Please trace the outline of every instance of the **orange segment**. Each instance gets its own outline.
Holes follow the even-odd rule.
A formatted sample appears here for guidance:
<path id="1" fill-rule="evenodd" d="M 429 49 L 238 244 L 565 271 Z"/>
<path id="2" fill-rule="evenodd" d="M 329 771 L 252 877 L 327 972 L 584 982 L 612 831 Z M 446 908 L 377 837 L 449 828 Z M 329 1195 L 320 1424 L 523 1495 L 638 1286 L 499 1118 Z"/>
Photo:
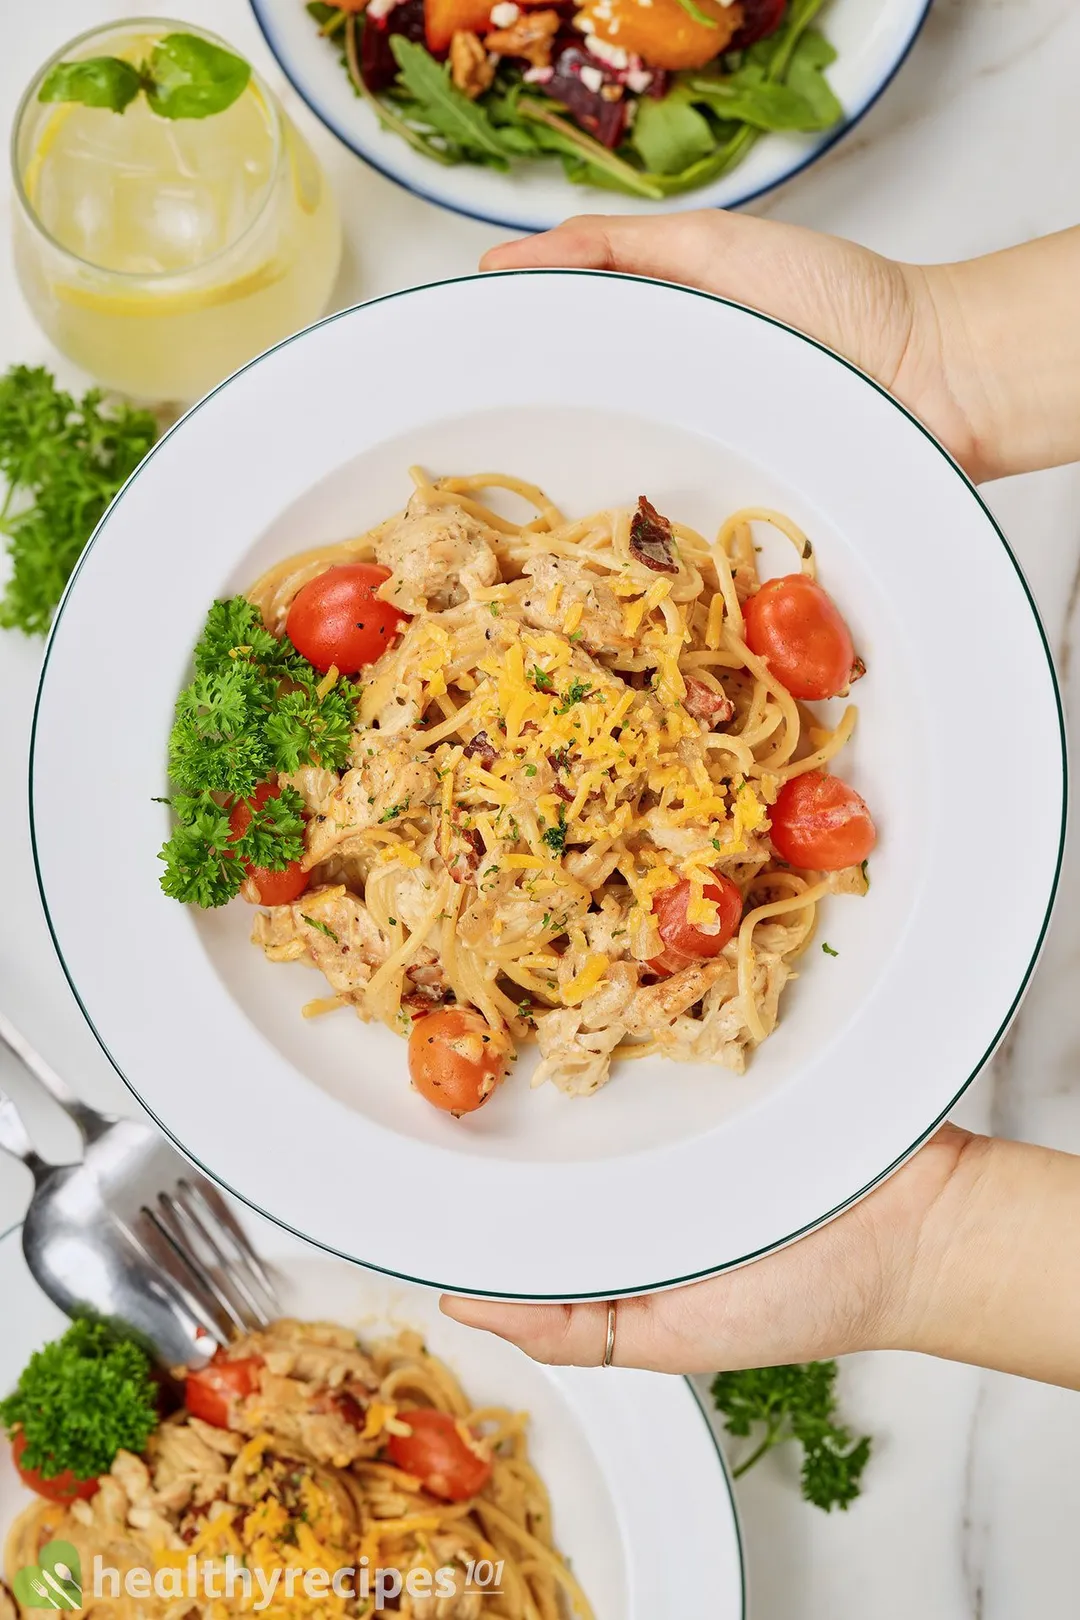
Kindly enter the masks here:
<path id="1" fill-rule="evenodd" d="M 743 21 L 740 4 L 723 5 L 719 0 L 695 0 L 695 8 L 708 22 L 695 20 L 679 0 L 588 0 L 577 20 L 589 23 L 597 38 L 641 57 L 648 67 L 672 71 L 704 67 L 726 48 Z"/>

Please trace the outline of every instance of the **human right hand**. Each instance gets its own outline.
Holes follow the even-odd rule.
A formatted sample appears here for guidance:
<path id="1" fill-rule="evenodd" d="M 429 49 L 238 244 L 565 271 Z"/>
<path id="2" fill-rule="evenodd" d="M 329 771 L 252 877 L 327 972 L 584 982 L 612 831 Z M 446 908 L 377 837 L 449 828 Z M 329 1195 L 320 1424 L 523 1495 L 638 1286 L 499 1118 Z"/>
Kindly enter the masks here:
<path id="1" fill-rule="evenodd" d="M 962 264 L 921 267 L 898 263 L 848 241 L 780 222 L 711 210 L 655 217 L 581 216 L 556 229 L 493 249 L 481 263 L 487 271 L 551 266 L 615 270 L 696 286 L 764 311 L 816 338 L 877 380 L 924 422 L 975 481 L 1080 458 L 1080 323 L 1075 320 L 1072 291 L 1080 274 L 1080 229 Z"/>

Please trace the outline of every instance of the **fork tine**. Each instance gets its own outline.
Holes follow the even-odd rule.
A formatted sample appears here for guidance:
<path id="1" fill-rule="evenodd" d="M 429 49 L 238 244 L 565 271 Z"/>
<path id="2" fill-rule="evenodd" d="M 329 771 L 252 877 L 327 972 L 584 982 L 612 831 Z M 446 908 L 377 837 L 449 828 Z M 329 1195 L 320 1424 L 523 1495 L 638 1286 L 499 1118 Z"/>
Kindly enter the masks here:
<path id="1" fill-rule="evenodd" d="M 209 1231 L 218 1233 L 218 1243 L 223 1247 L 231 1246 L 234 1264 L 250 1273 L 269 1307 L 271 1317 L 280 1314 L 280 1306 L 272 1278 L 245 1231 L 218 1190 L 205 1178 L 195 1175 L 180 1180 L 177 1187 L 187 1195 L 188 1206 Z"/>
<path id="2" fill-rule="evenodd" d="M 140 1279 L 140 1286 L 167 1299 L 171 1308 L 187 1317 L 192 1341 L 197 1338 L 199 1329 L 209 1334 L 218 1345 L 226 1346 L 232 1338 L 232 1324 L 213 1293 L 205 1288 L 199 1275 L 150 1210 L 143 1209 L 141 1220 L 125 1227 L 127 1238 L 140 1254 L 146 1266 L 145 1276 Z"/>
<path id="3" fill-rule="evenodd" d="M 230 1322 L 229 1339 L 250 1330 L 252 1323 L 242 1301 L 226 1283 L 219 1258 L 190 1220 L 174 1194 L 162 1191 L 158 1193 L 151 1215 L 175 1249 L 198 1278 L 201 1290 L 214 1299 L 217 1308 Z"/>
<path id="4" fill-rule="evenodd" d="M 193 1208 L 188 1189 L 181 1183 L 174 1192 L 159 1194 L 159 1204 L 181 1235 L 181 1240 L 186 1251 L 194 1255 L 195 1260 L 228 1311 L 237 1319 L 242 1330 L 250 1331 L 267 1325 L 267 1317 L 248 1284 L 241 1267 L 233 1262 L 230 1256 L 218 1241 L 213 1229 L 202 1220 L 197 1209 Z"/>

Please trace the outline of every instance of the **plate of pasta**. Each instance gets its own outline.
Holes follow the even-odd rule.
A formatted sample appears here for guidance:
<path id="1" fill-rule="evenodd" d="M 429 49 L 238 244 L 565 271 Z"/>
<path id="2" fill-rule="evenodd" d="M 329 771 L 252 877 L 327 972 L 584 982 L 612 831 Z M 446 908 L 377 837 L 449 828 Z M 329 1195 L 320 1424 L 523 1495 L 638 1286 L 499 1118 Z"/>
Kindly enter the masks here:
<path id="1" fill-rule="evenodd" d="M 0 1437 L 0 1614 L 30 1620 L 37 1609 L 30 1571 L 53 1592 L 53 1607 L 77 1607 L 104 1620 L 290 1612 L 320 1620 L 385 1611 L 473 1620 L 644 1620 L 676 1601 L 688 1610 L 702 1603 L 717 1620 L 742 1620 L 745 1610 L 739 1532 L 725 1463 L 690 1382 L 624 1370 L 547 1369 L 442 1317 L 430 1295 L 367 1276 L 271 1232 L 283 1319 L 232 1344 L 205 1368 L 179 1377 L 159 1396 L 142 1352 L 94 1324 L 71 1326 L 39 1292 L 25 1268 L 17 1229 L 0 1240 L 0 1287 L 14 1310 L 0 1355 L 0 1395 L 11 1444 Z M 66 1412 L 35 1411 L 36 1428 L 21 1425 L 22 1402 L 39 1407 L 50 1369 L 42 1353 L 82 1392 L 81 1426 Z M 68 1603 L 57 1585 L 56 1558 L 82 1588 Z M 107 1413 L 94 1405 L 111 1387 Z"/>
<path id="2" fill-rule="evenodd" d="M 1033 968 L 1057 879 L 1065 785 L 1056 682 L 1036 612 L 1003 537 L 958 468 L 890 397 L 833 355 L 764 317 L 683 289 L 621 277 L 544 271 L 443 283 L 358 307 L 269 352 L 203 402 L 156 448 L 101 525 L 63 602 L 46 657 L 33 740 L 32 813 L 41 890 L 66 973 L 113 1064 L 175 1141 L 220 1183 L 301 1236 L 383 1271 L 464 1292 L 563 1298 L 642 1292 L 732 1265 L 805 1232 L 869 1188 L 924 1138 L 993 1051 Z M 590 332 L 590 367 L 568 386 L 478 347 L 466 378 L 435 365 L 419 399 L 399 358 L 455 330 L 561 329 L 572 320 Z M 966 759 L 993 752 L 1003 719 L 976 696 L 991 685 L 1025 735 L 1025 870 L 1007 863 L 991 823 L 966 817 L 960 862 L 953 831 L 969 790 Z M 169 566 L 136 680 L 127 631 L 151 532 Z M 976 567 L 989 607 L 960 629 L 947 604 Z M 80 877 L 108 849 L 109 905 L 86 907 Z M 934 590 L 910 555 L 914 532 L 933 548 Z M 653 360 L 624 341 L 633 329 L 658 333 Z M 72 778 L 99 787 L 66 812 Z"/>

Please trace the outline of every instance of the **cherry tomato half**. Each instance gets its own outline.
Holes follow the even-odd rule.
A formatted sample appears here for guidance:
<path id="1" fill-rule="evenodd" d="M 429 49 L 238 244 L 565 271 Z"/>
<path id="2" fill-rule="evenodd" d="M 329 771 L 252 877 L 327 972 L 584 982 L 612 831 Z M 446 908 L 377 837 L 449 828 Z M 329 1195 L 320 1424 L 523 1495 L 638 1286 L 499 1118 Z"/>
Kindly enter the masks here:
<path id="1" fill-rule="evenodd" d="M 257 892 L 256 903 L 268 906 L 286 904 L 298 898 L 308 888 L 310 876 L 297 861 L 292 861 L 282 870 L 274 871 L 245 862 L 245 869 Z M 233 839 L 241 838 L 252 818 L 252 808 L 260 808 L 268 799 L 279 796 L 281 790 L 278 784 L 265 783 L 260 785 L 248 799 L 237 801 L 230 814 L 230 826 Z"/>
<path id="2" fill-rule="evenodd" d="M 778 856 L 795 868 L 830 871 L 859 864 L 869 856 L 876 843 L 876 830 L 867 804 L 855 790 L 839 778 L 812 770 L 785 783 L 770 811 L 772 844 Z"/>
<path id="3" fill-rule="evenodd" d="M 228 1361 L 219 1351 L 212 1362 L 202 1369 L 188 1374 L 185 1383 L 185 1406 L 189 1414 L 215 1427 L 228 1428 L 235 1406 L 240 1400 L 256 1391 L 259 1386 L 259 1372 L 264 1362 L 257 1356 Z"/>
<path id="4" fill-rule="evenodd" d="M 744 605 L 745 639 L 751 651 L 768 662 L 771 671 L 795 698 L 806 701 L 822 700 L 840 694 L 851 681 L 855 660 L 853 643 L 845 621 L 829 595 L 814 580 L 800 573 L 768 580 Z"/>
<path id="5" fill-rule="evenodd" d="M 433 1105 L 456 1116 L 475 1111 L 487 1101 L 505 1076 L 509 1046 L 505 1037 L 494 1032 L 483 1017 L 472 1008 L 454 1005 L 431 1012 L 415 1022 L 409 1042 L 409 1070 L 415 1088 Z"/>
<path id="6" fill-rule="evenodd" d="M 397 1416 L 413 1431 L 408 1435 L 391 1435 L 388 1444 L 389 1456 L 397 1467 L 419 1479 L 430 1493 L 443 1499 L 458 1502 L 474 1497 L 484 1487 L 492 1473 L 492 1463 L 470 1446 L 459 1430 L 458 1423 L 450 1414 L 434 1409 L 399 1409 Z"/>
<path id="7" fill-rule="evenodd" d="M 703 887 L 704 897 L 716 903 L 718 927 L 716 932 L 707 932 L 686 920 L 691 888 L 688 879 L 655 893 L 652 908 L 665 949 L 660 955 L 647 964 L 652 972 L 666 974 L 675 972 L 693 962 L 715 957 L 734 936 L 741 922 L 743 903 L 739 888 L 723 874 L 714 873 L 712 882 Z"/>
<path id="8" fill-rule="evenodd" d="M 389 646 L 407 615 L 376 596 L 376 591 L 390 575 L 390 570 L 373 564 L 357 563 L 333 566 L 301 587 L 290 608 L 286 623 L 286 634 L 298 651 L 317 669 L 326 672 L 334 665 L 342 675 L 351 675 L 376 661 Z"/>
<path id="9" fill-rule="evenodd" d="M 89 1499 L 97 1492 L 100 1482 L 98 1478 L 81 1480 L 69 1470 L 51 1477 L 44 1477 L 41 1471 L 24 1466 L 21 1460 L 26 1448 L 26 1442 L 22 1430 L 16 1430 L 12 1438 L 12 1452 L 14 1464 L 24 1484 L 31 1490 L 45 1499 L 55 1503 L 65 1504 L 80 1499 Z"/>

